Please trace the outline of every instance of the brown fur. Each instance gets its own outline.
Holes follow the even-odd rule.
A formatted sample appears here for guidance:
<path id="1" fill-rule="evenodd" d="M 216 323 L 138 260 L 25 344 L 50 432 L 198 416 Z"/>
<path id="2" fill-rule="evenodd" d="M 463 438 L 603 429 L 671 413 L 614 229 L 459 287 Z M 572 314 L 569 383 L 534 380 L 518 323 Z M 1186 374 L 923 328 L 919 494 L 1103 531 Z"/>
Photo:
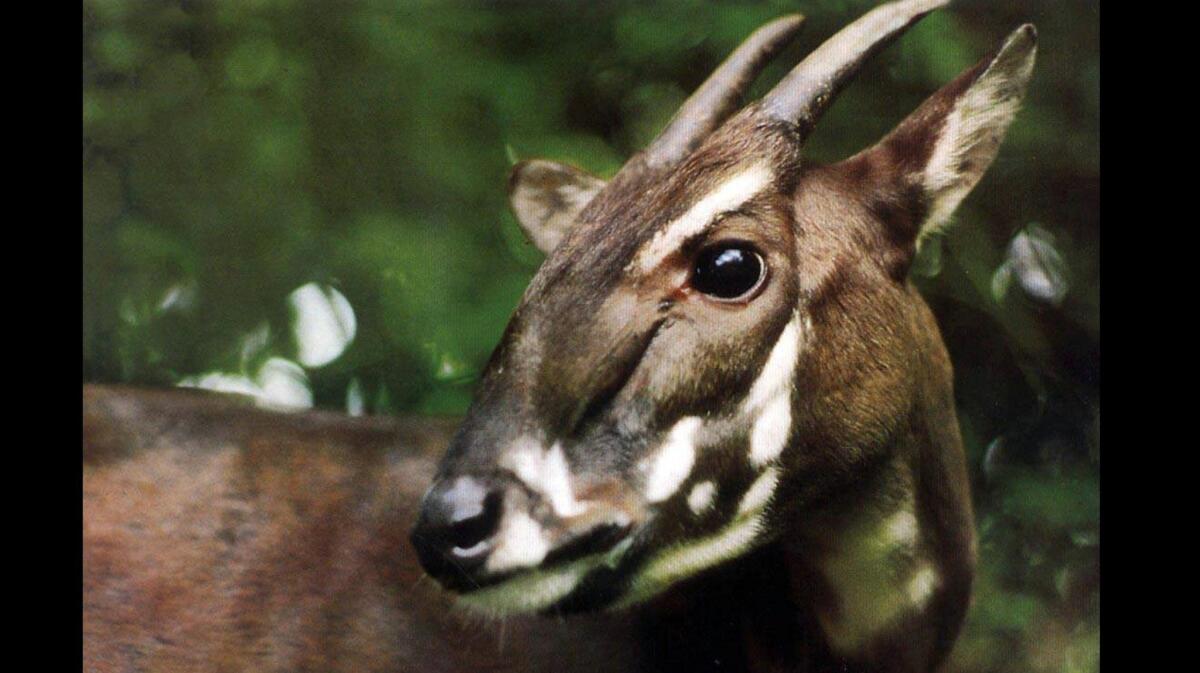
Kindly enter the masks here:
<path id="1" fill-rule="evenodd" d="M 428 480 L 456 422 L 450 419 L 354 419 L 331 413 L 284 414 L 259 410 L 218 395 L 84 386 L 83 670 L 104 673 L 143 671 L 499 671 L 635 671 L 639 644 L 626 620 L 604 615 L 575 620 L 569 630 L 555 621 L 529 616 L 492 624 L 454 607 L 451 597 L 424 576 L 406 539 Z"/>

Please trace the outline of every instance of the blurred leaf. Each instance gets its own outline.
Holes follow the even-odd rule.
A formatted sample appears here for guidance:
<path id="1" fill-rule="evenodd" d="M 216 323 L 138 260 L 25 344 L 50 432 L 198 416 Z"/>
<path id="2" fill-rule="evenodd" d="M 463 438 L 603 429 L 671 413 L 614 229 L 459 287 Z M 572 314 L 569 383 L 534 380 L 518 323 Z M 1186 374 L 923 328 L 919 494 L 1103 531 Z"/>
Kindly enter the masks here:
<path id="1" fill-rule="evenodd" d="M 1002 487 L 1001 510 L 1031 525 L 1062 529 L 1092 525 L 1099 521 L 1099 492 L 1096 476 L 1091 474 L 1051 475 L 1026 470 L 1014 472 Z"/>
<path id="2" fill-rule="evenodd" d="M 1054 306 L 1061 304 L 1069 288 L 1066 273 L 1066 264 L 1057 249 L 1053 235 L 1038 224 L 1034 223 L 1027 226 L 1015 236 L 1009 244 L 1005 263 L 997 270 L 997 279 L 1003 274 L 1003 280 L 993 280 L 993 291 L 999 301 L 1004 295 L 1011 281 L 1015 280 L 1027 296 L 1036 301 Z"/>

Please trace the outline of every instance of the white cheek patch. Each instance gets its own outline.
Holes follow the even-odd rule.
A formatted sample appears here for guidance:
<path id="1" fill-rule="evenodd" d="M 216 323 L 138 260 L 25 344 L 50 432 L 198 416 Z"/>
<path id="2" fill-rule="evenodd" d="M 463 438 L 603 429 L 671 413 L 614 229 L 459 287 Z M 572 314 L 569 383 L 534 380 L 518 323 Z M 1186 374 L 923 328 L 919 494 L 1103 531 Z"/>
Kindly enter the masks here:
<path id="1" fill-rule="evenodd" d="M 638 264 L 643 272 L 651 271 L 667 256 L 681 247 L 684 242 L 702 232 L 717 216 L 737 209 L 766 188 L 774 180 L 774 173 L 766 163 L 757 163 L 728 179 L 694 204 L 686 213 L 669 223 L 654 236 L 638 257 Z"/>
<path id="2" fill-rule="evenodd" d="M 459 599 L 459 603 L 471 609 L 496 617 L 501 617 L 509 614 L 538 611 L 551 606 L 572 592 L 589 572 L 601 566 L 616 568 L 633 543 L 633 538 L 627 538 L 608 551 L 587 556 L 560 567 L 533 570 L 513 577 L 499 584 L 465 594 Z"/>
<path id="3" fill-rule="evenodd" d="M 781 395 L 763 409 L 753 427 L 750 440 L 750 463 L 756 467 L 760 467 L 778 458 L 786 446 L 791 427 L 791 402 L 788 397 Z"/>
<path id="4" fill-rule="evenodd" d="M 750 485 L 739 504 L 737 512 L 739 516 L 760 511 L 767 507 L 778 485 L 780 477 L 780 470 L 775 467 L 769 467 Z"/>
<path id="5" fill-rule="evenodd" d="M 760 467 L 778 458 L 786 447 L 791 428 L 791 397 L 796 365 L 808 330 L 802 330 L 799 312 L 788 323 L 774 346 L 759 376 L 755 381 L 742 406 L 743 412 L 756 417 L 751 431 L 749 459 L 752 465 Z"/>
<path id="6" fill-rule="evenodd" d="M 798 314 L 794 314 L 780 335 L 760 373 L 743 404 L 743 409 L 748 412 L 760 409 L 779 396 L 780 392 L 790 389 L 800 349 L 800 322 Z"/>
<path id="7" fill-rule="evenodd" d="M 698 515 L 710 508 L 714 501 L 717 489 L 713 481 L 705 481 L 695 485 L 690 492 L 687 498 L 688 507 L 694 514 Z"/>
<path id="8" fill-rule="evenodd" d="M 785 327 L 742 406 L 742 413 L 756 418 L 751 434 L 750 460 L 755 467 L 764 468 L 742 497 L 733 520 L 715 533 L 668 548 L 651 558 L 631 579 L 629 589 L 615 607 L 638 603 L 660 592 L 679 580 L 743 554 L 760 540 L 765 523 L 764 512 L 773 498 L 782 475 L 781 468 L 769 464 L 780 456 L 786 445 L 791 427 L 791 395 L 795 367 L 802 347 L 801 318 L 797 312 Z M 700 418 L 688 417 L 675 424 L 663 446 L 644 468 L 648 473 L 646 496 L 649 501 L 658 502 L 673 495 L 686 479 L 695 461 L 694 434 L 700 426 Z M 693 487 L 688 496 L 688 507 L 697 515 L 712 505 L 717 488 L 712 482 L 703 482 Z"/>
<path id="9" fill-rule="evenodd" d="M 612 606 L 618 609 L 647 600 L 677 582 L 701 571 L 742 555 L 760 541 L 766 524 L 764 512 L 778 484 L 781 473 L 778 468 L 772 467 L 764 471 L 747 490 L 739 504 L 737 513 L 731 522 L 715 533 L 668 548 L 656 554 L 631 578 L 628 591 Z M 693 488 L 692 495 L 699 489 L 713 482 L 704 482 Z M 711 491 L 715 495 L 715 484 Z"/>
<path id="10" fill-rule="evenodd" d="M 485 568 L 488 572 L 497 573 L 536 566 L 544 559 L 550 548 L 550 542 L 544 529 L 524 511 L 510 510 L 504 514 L 504 520 L 494 548 L 485 563 Z"/>
<path id="11" fill-rule="evenodd" d="M 677 422 L 669 432 L 666 440 L 656 453 L 640 465 L 645 475 L 645 496 L 648 502 L 655 503 L 668 499 L 677 491 L 690 474 L 695 462 L 695 436 L 701 425 L 701 419 L 697 417 L 685 417 Z"/>
<path id="12" fill-rule="evenodd" d="M 560 444 L 556 442 L 549 450 L 544 450 L 534 438 L 524 437 L 515 442 L 501 457 L 500 464 L 511 471 L 531 490 L 547 499 L 559 519 L 577 516 L 588 509 L 588 505 L 576 500 L 572 487 L 570 470 Z"/>
<path id="13" fill-rule="evenodd" d="M 632 578 L 627 592 L 613 605 L 613 609 L 619 609 L 647 600 L 678 581 L 694 575 L 700 571 L 741 555 L 752 546 L 762 530 L 763 522 L 761 514 L 739 518 L 716 533 L 669 549 L 654 557 Z"/>

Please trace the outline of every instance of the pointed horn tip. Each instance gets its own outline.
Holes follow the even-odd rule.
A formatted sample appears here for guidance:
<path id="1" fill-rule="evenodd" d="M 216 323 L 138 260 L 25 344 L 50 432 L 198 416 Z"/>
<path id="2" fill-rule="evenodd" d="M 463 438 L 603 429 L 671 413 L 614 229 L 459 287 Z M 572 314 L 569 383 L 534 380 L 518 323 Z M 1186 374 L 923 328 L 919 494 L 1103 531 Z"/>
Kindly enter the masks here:
<path id="1" fill-rule="evenodd" d="M 949 4 L 951 0 L 896 0 L 876 6 L 826 40 L 788 73 L 761 101 L 761 108 L 772 118 L 804 126 L 811 126 L 829 104 L 838 91 L 858 70 L 866 59 L 928 14 Z"/>
<path id="2" fill-rule="evenodd" d="M 945 7 L 950 4 L 953 0 L 896 0 L 893 2 L 878 6 L 875 10 L 893 11 L 916 16 L 920 16 Z"/>
<path id="3" fill-rule="evenodd" d="M 909 5 L 903 8 L 902 13 L 908 14 L 914 22 L 935 11 L 946 7 L 951 4 L 952 0 L 903 0 L 894 4 L 899 5 Z"/>
<path id="4" fill-rule="evenodd" d="M 779 17 L 762 25 L 754 31 L 751 37 L 747 38 L 747 42 L 753 41 L 757 36 L 770 36 L 770 41 L 790 41 L 798 34 L 806 20 L 804 15 L 796 13 Z"/>
<path id="5" fill-rule="evenodd" d="M 950 4 L 952 0 L 909 0 L 914 6 L 914 10 L 924 13 L 943 8 Z"/>
<path id="6" fill-rule="evenodd" d="M 782 16 L 767 23 L 762 27 L 777 26 L 791 30 L 797 29 L 806 21 L 806 17 L 802 14 L 798 13 L 795 13 Z"/>

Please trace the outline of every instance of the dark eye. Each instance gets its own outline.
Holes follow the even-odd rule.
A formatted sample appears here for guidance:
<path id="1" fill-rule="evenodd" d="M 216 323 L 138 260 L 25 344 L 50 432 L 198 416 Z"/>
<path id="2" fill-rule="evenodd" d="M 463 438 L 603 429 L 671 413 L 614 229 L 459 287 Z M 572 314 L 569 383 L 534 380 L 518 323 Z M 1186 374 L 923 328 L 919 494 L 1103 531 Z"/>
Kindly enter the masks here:
<path id="1" fill-rule="evenodd" d="M 719 299 L 728 300 L 743 298 L 759 286 L 765 274 L 765 267 L 762 257 L 746 244 L 720 244 L 702 250 L 696 259 L 691 278 L 691 286 L 702 293 Z"/>

